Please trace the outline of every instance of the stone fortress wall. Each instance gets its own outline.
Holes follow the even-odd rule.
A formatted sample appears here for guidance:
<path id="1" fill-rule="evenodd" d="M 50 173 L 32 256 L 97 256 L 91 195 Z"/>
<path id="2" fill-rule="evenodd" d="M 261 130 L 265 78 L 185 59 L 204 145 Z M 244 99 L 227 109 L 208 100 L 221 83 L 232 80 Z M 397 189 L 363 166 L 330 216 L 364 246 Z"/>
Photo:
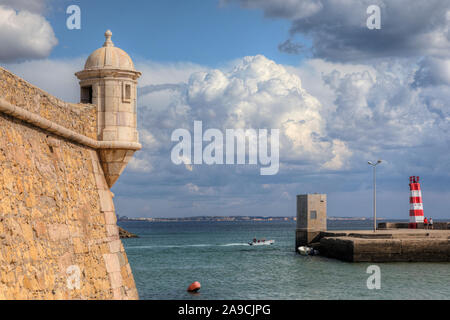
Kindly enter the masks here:
<path id="1" fill-rule="evenodd" d="M 0 299 L 138 299 L 138 294 L 124 248 L 119 238 L 113 201 L 99 158 L 101 140 L 97 142 L 97 111 L 95 106 L 87 104 L 72 104 L 61 101 L 0 67 Z"/>

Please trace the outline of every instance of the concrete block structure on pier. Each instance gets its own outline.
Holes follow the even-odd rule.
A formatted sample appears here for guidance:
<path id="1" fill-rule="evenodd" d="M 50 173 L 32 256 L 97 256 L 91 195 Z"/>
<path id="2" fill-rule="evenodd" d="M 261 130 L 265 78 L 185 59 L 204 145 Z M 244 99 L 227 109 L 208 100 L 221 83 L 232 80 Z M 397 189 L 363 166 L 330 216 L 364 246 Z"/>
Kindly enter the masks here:
<path id="1" fill-rule="evenodd" d="M 309 244 L 318 240 L 320 233 L 327 230 L 327 207 L 326 194 L 305 194 L 303 195 L 297 195 L 297 216 L 296 239 L 296 247 Z"/>

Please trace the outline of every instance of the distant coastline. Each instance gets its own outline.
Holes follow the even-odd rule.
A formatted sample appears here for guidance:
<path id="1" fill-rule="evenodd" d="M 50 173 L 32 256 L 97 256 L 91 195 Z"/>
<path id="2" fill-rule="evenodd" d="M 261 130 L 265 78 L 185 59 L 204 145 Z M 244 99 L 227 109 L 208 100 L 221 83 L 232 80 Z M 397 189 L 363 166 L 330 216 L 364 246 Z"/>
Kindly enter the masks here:
<path id="1" fill-rule="evenodd" d="M 126 216 L 122 216 L 117 219 L 120 221 L 137 221 L 160 222 L 231 222 L 254 221 L 260 221 L 264 222 L 277 221 L 296 221 L 296 216 L 287 216 L 283 217 L 273 216 L 201 216 L 187 217 L 165 218 L 149 218 L 145 217 L 135 218 L 130 218 Z M 368 221 L 374 219 L 367 217 L 328 217 L 327 220 L 332 221 Z M 382 218 L 377 218 L 377 220 L 386 220 L 388 219 Z"/>

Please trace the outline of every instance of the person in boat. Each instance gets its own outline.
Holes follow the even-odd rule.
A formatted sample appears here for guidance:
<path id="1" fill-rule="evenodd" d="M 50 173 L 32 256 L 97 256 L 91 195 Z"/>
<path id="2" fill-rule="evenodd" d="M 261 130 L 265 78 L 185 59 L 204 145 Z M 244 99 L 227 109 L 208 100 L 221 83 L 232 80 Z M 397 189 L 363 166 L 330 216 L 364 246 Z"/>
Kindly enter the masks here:
<path id="1" fill-rule="evenodd" d="M 427 229 L 428 229 L 428 220 L 425 216 L 424 221 L 424 228 Z"/>
<path id="2" fill-rule="evenodd" d="M 257 239 L 255 237 L 253 240 L 253 243 L 256 243 Z"/>
<path id="3" fill-rule="evenodd" d="M 433 229 L 433 220 L 430 216 L 429 224 L 429 228 L 432 229 Z"/>

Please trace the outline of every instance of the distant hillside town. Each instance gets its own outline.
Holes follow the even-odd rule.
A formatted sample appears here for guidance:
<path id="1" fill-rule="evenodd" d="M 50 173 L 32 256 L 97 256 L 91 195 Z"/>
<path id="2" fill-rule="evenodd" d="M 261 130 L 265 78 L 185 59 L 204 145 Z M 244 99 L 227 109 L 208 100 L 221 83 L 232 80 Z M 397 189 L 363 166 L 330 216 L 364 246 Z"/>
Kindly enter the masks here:
<path id="1" fill-rule="evenodd" d="M 218 222 L 222 221 L 227 222 L 254 221 L 296 221 L 296 217 L 292 216 L 283 217 L 275 216 L 199 216 L 191 217 L 161 218 L 140 217 L 138 218 L 130 218 L 126 216 L 122 216 L 118 217 L 118 221 L 137 221 L 160 222 Z M 329 217 L 326 219 L 333 221 L 363 221 L 370 220 L 373 218 L 361 217 Z M 383 218 L 377 218 L 377 220 L 386 220 Z"/>

